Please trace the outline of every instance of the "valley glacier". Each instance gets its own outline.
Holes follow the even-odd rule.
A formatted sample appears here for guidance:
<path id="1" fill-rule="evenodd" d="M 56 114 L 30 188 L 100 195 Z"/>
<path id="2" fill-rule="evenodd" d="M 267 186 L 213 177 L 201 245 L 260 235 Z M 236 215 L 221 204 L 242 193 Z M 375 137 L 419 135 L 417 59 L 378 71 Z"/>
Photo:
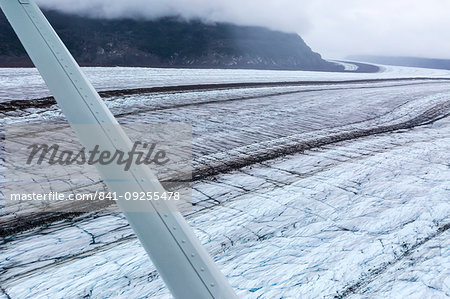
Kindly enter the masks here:
<path id="1" fill-rule="evenodd" d="M 184 215 L 241 298 L 447 298 L 450 294 L 450 71 L 383 66 L 381 72 L 371 74 L 234 70 L 170 70 L 119 68 L 86 69 L 87 74 L 99 90 L 112 90 L 158 86 L 240 82 L 323 81 L 323 84 L 290 85 L 151 92 L 104 96 L 105 102 L 123 125 L 135 122 L 156 123 L 179 121 L 192 124 L 194 178 L 192 182 L 193 207 Z M 0 246 L 0 298 L 171 298 L 170 294 L 121 213 L 106 210 L 56 220 L 41 218 L 32 225 L 23 219 L 34 216 L 27 211 L 8 211 L 2 203 L 0 222 L 5 230 Z M 1 69 L 0 74 L 0 102 L 15 105 L 14 101 L 45 97 L 49 95 L 34 69 Z M 1 112 L 3 126 L 13 123 L 36 123 L 64 119 L 56 105 L 30 107 Z M 101 188 L 102 182 L 96 178 L 91 191 Z M 1 167 L 8 167 L 7 161 L 2 161 Z M 371 78 L 385 81 L 367 82 Z"/>

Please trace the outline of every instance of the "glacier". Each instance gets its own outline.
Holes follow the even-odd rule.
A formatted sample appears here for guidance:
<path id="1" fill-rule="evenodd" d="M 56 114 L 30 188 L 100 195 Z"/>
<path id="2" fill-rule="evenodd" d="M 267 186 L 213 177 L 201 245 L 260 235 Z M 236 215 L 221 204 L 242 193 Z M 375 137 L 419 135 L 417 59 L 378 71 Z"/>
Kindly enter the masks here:
<path id="1" fill-rule="evenodd" d="M 193 164 L 199 176 L 192 182 L 193 208 L 184 215 L 241 298 L 450 298 L 450 121 L 448 117 L 450 109 L 450 72 L 386 66 L 383 72 L 372 74 L 348 74 L 235 70 L 193 70 L 190 75 L 178 74 L 173 70 L 155 70 L 115 68 L 106 77 L 103 69 L 93 69 L 91 75 L 97 88 L 112 89 L 142 87 L 153 72 L 166 72 L 168 77 L 148 84 L 179 84 L 181 75 L 183 85 L 232 80 L 256 81 L 291 80 L 310 80 L 337 81 L 322 85 L 290 86 L 154 93 L 106 97 L 105 101 L 121 123 L 183 121 L 193 125 Z M 1 241 L 0 298 L 64 297 L 121 298 L 171 298 L 170 294 L 121 213 L 106 210 L 53 221 L 4 236 Z M 2 123 L 35 122 L 63 119 L 57 106 L 3 115 Z M 30 94 L 27 89 L 18 90 L 27 80 L 11 79 L 11 88 L 21 100 L 48 95 L 31 69 L 16 69 L 13 73 L 28 72 L 36 84 Z M 362 79 L 373 78 L 422 78 L 415 80 L 360 83 L 339 82 L 350 78 Z M 5 210 L 0 213 L 5 225 L 18 225 L 14 215 Z M 15 94 L 3 89 L 2 98 L 11 99 Z M 208 173 L 209 166 L 219 171 Z M 208 71 L 218 75 L 209 78 Z"/>

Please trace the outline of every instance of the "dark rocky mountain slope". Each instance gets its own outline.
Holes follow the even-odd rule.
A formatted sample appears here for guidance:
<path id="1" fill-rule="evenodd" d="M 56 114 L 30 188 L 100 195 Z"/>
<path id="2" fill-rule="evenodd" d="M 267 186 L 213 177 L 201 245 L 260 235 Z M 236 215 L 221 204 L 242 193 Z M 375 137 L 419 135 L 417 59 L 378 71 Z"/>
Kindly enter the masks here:
<path id="1" fill-rule="evenodd" d="M 96 19 L 74 15 L 70 15 L 55 11 L 43 11 L 50 22 L 80 64 L 86 66 L 133 66 L 156 67 L 203 67 L 236 68 L 287 69 L 318 70 L 336 71 L 343 70 L 341 66 L 324 60 L 309 48 L 299 35 L 274 31 L 260 27 L 238 26 L 224 23 L 206 24 L 199 21 L 183 21 L 174 17 L 155 20 L 114 19 Z M 32 64 L 3 14 L 0 13 L 0 66 L 31 66 Z"/>

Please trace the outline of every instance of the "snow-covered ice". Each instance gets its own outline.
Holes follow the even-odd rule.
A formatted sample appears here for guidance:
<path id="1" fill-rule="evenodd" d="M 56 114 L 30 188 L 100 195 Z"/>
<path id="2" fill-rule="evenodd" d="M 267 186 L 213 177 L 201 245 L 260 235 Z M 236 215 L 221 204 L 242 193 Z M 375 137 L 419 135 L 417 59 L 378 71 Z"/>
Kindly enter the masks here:
<path id="1" fill-rule="evenodd" d="M 216 177 L 215 188 L 208 188 L 211 196 L 231 188 L 230 183 L 239 188 L 249 188 L 226 204 L 189 216 L 189 222 L 239 294 L 246 298 L 304 298 L 331 297 L 344 293 L 349 286 L 358 285 L 351 293 L 393 297 L 411 294 L 437 298 L 450 295 L 448 279 L 450 275 L 448 237 L 450 218 L 449 162 L 450 158 L 450 122 L 446 119 L 431 125 L 401 132 L 369 137 L 274 160 L 267 163 Z M 3 245 L 1 284 L 11 298 L 28 298 L 36 294 L 52 297 L 143 297 L 147 296 L 170 297 L 143 250 L 120 215 L 112 214 L 79 221 L 70 226 L 57 224 L 36 232 L 15 237 Z M 300 173 L 305 165 L 311 167 L 324 160 L 326 165 L 304 176 Z M 206 192 L 209 182 L 199 182 L 193 187 Z M 277 172 L 285 172 L 289 179 L 279 176 Z M 266 180 L 266 184 L 259 185 L 260 180 Z"/>
<path id="2" fill-rule="evenodd" d="M 436 78 L 450 76 L 450 71 L 418 68 L 404 67 L 382 66 L 382 72 L 365 74 L 355 73 L 336 73 L 301 71 L 284 71 L 228 69 L 172 69 L 160 68 L 90 67 L 82 68 L 87 77 L 98 91 L 163 86 L 186 85 L 215 83 L 258 82 L 314 81 L 331 81 L 354 80 L 399 78 L 429 77 Z M 0 101 L 18 99 L 18 100 L 39 98 L 51 95 L 36 68 L 0 68 Z"/>
<path id="3" fill-rule="evenodd" d="M 198 236 L 224 273 L 241 298 L 331 298 L 335 297 L 366 298 L 450 298 L 450 246 L 449 239 L 450 217 L 450 85 L 447 81 L 407 80 L 401 82 L 342 83 L 319 85 L 249 88 L 167 93 L 156 93 L 105 98 L 106 102 L 122 123 L 140 121 L 152 123 L 167 120 L 184 121 L 193 125 L 194 166 L 201 175 L 204 166 L 215 166 L 220 172 L 201 176 L 193 182 L 193 209 L 185 215 Z M 121 213 L 104 211 L 51 222 L 27 231 L 6 236 L 0 244 L 0 298 L 77 298 L 82 297 L 105 298 L 171 298 L 168 291 Z M 113 68 L 118 72 L 105 80 L 105 69 L 87 70 L 97 88 L 114 89 L 162 85 L 207 83 L 300 80 L 338 80 L 371 78 L 426 77 L 450 78 L 449 71 L 386 67 L 383 73 L 371 74 L 220 70 L 184 70 L 138 69 Z M 6 117 L 2 122 L 42 121 L 61 118 L 57 106 Z M 32 69 L 16 69 L 9 89 L 18 91 L 20 72 L 28 73 L 37 93 L 17 92 L 17 99 L 46 95 Z M 145 80 L 158 71 L 167 77 L 160 82 Z"/>

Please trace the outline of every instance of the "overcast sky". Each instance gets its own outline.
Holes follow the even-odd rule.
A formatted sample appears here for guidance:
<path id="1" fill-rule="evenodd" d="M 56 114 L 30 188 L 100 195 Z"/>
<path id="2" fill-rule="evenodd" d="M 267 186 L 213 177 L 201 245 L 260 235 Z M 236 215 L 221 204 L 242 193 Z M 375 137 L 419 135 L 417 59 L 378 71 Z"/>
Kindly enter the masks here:
<path id="1" fill-rule="evenodd" d="M 266 0 L 37 0 L 38 4 L 47 8 L 55 8 L 63 11 L 112 18 L 132 16 L 150 18 L 172 15 L 180 15 L 186 18 L 200 18 L 206 21 L 222 21 L 245 25 L 260 25 L 274 29 L 299 33 L 312 48 L 327 58 L 342 58 L 348 55 L 362 54 L 412 56 L 450 58 L 450 0 L 444 0 Z"/>

